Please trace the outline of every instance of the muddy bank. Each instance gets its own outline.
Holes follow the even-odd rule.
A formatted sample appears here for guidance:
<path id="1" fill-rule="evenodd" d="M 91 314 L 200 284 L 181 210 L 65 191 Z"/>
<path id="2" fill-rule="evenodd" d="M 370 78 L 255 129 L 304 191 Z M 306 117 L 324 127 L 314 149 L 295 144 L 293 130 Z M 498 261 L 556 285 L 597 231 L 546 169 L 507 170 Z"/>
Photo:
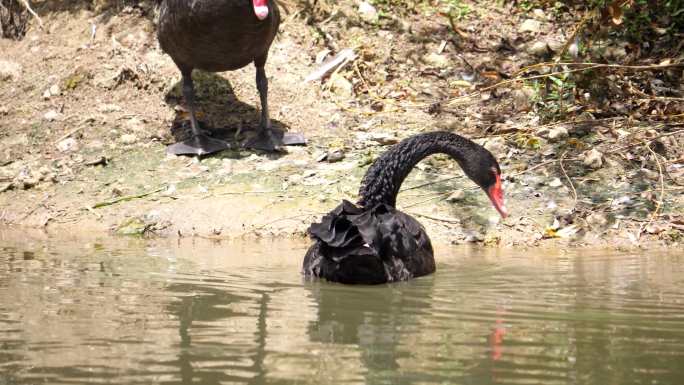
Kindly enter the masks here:
<path id="1" fill-rule="evenodd" d="M 218 136 L 230 140 L 234 148 L 205 159 L 166 156 L 165 147 L 187 131 L 187 115 L 180 106 L 177 69 L 156 43 L 153 4 L 101 11 L 35 1 L 47 31 L 32 27 L 21 41 L 0 40 L 0 141 L 0 220 L 3 226 L 43 228 L 52 233 L 134 234 L 147 236 L 212 238 L 305 236 L 306 227 L 344 198 L 354 200 L 361 177 L 374 158 L 392 144 L 412 134 L 439 129 L 454 131 L 484 143 L 500 160 L 510 217 L 502 222 L 485 198 L 449 159 L 437 155 L 421 163 L 406 182 L 397 207 L 419 218 L 437 243 L 540 246 L 562 244 L 630 247 L 640 245 L 673 245 L 681 242 L 684 227 L 681 160 L 683 147 L 680 123 L 585 115 L 571 121 L 544 123 L 529 88 L 513 84 L 463 99 L 487 82 L 488 67 L 510 74 L 541 60 L 532 48 L 535 43 L 563 40 L 549 16 L 489 6 L 461 22 L 461 31 L 469 38 L 455 42 L 448 22 L 425 13 L 397 14 L 394 20 L 369 23 L 360 19 L 353 4 L 344 2 L 335 10 L 296 11 L 286 17 L 267 64 L 272 114 L 276 127 L 303 133 L 310 140 L 307 147 L 289 147 L 286 153 L 270 154 L 244 150 L 234 138 L 236 132 L 253 130 L 258 124 L 258 98 L 252 67 L 217 75 L 196 73 L 201 121 Z M 332 78 L 319 82 L 302 82 L 328 49 L 332 53 L 355 46 L 358 58 Z M 527 19 L 536 19 L 538 30 L 519 32 Z M 501 52 L 500 37 L 519 42 Z M 475 37 L 475 31 L 485 31 L 480 42 Z"/>

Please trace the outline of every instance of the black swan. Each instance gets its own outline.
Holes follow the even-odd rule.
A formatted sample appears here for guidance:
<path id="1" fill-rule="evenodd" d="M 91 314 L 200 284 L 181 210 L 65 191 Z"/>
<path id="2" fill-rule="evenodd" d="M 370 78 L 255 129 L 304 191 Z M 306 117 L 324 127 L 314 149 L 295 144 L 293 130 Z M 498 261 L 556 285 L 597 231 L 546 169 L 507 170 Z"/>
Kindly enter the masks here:
<path id="1" fill-rule="evenodd" d="M 427 156 L 437 153 L 447 153 L 458 163 L 468 177 L 484 190 L 501 216 L 505 218 L 507 214 L 504 204 L 499 165 L 493 155 L 483 147 L 461 136 L 447 132 L 433 132 L 413 136 L 402 141 L 381 155 L 369 168 L 362 181 L 357 205 L 345 200 L 318 223 L 311 224 L 308 231 L 314 243 L 307 252 L 303 264 L 303 275 L 313 277 L 324 278 L 331 281 L 349 284 L 376 284 L 404 280 L 433 273 L 436 269 L 431 242 L 423 227 L 417 220 L 395 208 L 396 198 L 402 183 L 417 163 Z"/>
<path id="2" fill-rule="evenodd" d="M 279 8 L 274 0 L 164 0 L 160 9 L 158 36 L 161 48 L 170 55 L 182 74 L 182 92 L 190 113 L 192 136 L 189 140 L 169 146 L 168 152 L 176 155 L 185 154 L 203 155 L 229 148 L 226 142 L 208 137 L 200 132 L 195 112 L 195 96 L 192 74 L 194 68 L 212 72 L 235 70 L 254 62 L 256 69 L 256 83 L 261 103 L 261 118 L 258 134 L 244 145 L 248 147 L 272 151 L 285 144 L 301 144 L 296 136 L 283 138 L 283 132 L 274 132 L 269 118 L 267 98 L 268 84 L 264 68 L 267 58 L 269 48 L 277 33 L 280 21 Z"/>

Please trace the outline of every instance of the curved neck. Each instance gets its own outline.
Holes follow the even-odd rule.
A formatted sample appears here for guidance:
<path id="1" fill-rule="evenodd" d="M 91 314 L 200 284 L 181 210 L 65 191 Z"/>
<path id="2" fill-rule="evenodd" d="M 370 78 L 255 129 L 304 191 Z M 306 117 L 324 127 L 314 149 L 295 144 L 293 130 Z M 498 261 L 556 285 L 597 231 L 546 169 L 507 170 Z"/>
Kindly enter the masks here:
<path id="1" fill-rule="evenodd" d="M 372 207 L 378 204 L 382 203 L 395 207 L 397 196 L 402 183 L 419 161 L 435 153 L 444 153 L 449 155 L 461 164 L 469 154 L 477 150 L 479 146 L 470 140 L 455 134 L 447 132 L 432 132 L 414 136 L 404 140 L 391 148 L 379 157 L 370 167 L 363 178 L 359 192 L 359 199 L 358 204 L 365 207 Z"/>

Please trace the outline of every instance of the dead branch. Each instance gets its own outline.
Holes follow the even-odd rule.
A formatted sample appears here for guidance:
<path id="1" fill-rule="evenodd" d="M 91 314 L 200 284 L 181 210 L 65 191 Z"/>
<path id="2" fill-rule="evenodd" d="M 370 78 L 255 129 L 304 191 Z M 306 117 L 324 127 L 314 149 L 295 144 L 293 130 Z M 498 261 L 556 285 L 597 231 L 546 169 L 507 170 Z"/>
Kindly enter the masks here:
<path id="1" fill-rule="evenodd" d="M 564 176 L 568 182 L 571 188 L 573 195 L 574 202 L 573 203 L 573 211 L 574 211 L 577 204 L 577 193 L 573 183 L 566 171 L 563 164 L 563 159 L 567 153 L 567 151 L 566 151 L 560 156 L 559 161 L 560 168 Z"/>
<path id="2" fill-rule="evenodd" d="M 44 25 L 42 20 L 31 7 L 28 1 L 29 0 L 21 0 L 22 5 L 26 8 L 29 13 L 38 21 L 39 27 L 42 30 L 44 30 Z"/>

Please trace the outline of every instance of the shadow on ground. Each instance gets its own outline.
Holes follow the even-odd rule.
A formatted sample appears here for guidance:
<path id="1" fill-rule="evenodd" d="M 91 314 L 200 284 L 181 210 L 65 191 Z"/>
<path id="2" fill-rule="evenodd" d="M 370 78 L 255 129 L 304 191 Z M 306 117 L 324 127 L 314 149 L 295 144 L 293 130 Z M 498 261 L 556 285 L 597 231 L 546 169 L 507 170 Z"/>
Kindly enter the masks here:
<path id="1" fill-rule="evenodd" d="M 196 98 L 197 117 L 202 129 L 207 131 L 210 136 L 224 140 L 231 144 L 232 148 L 239 148 L 243 142 L 257 132 L 260 122 L 260 110 L 254 106 L 238 100 L 229 81 L 218 74 L 195 70 L 193 76 Z M 174 108 L 177 112 L 171 128 L 171 135 L 176 143 L 190 138 L 191 132 L 189 117 L 189 112 L 182 97 L 182 83 L 178 80 L 165 96 L 165 102 Z M 271 119 L 272 127 L 276 130 L 287 131 L 289 127 L 280 121 Z"/>

